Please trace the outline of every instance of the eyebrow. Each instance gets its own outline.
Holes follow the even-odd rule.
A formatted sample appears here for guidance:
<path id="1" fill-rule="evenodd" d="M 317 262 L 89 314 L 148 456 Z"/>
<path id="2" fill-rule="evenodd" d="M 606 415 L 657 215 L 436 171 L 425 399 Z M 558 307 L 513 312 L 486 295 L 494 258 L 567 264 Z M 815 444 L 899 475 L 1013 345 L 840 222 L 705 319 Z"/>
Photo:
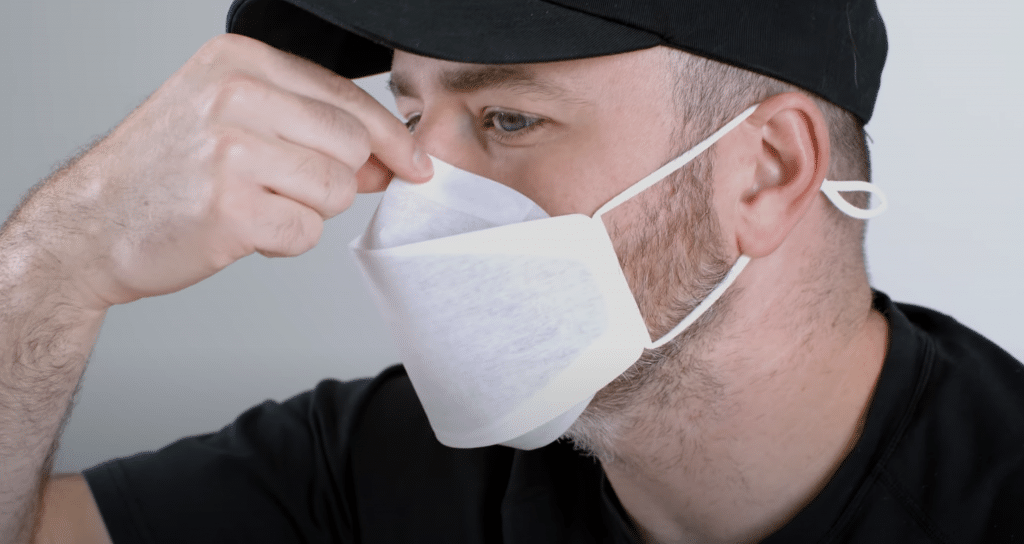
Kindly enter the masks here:
<path id="1" fill-rule="evenodd" d="M 488 65 L 484 66 L 475 66 L 442 71 L 439 78 L 441 86 L 447 92 L 459 94 L 468 94 L 488 89 L 505 89 L 525 94 L 530 93 L 543 95 L 550 98 L 568 100 L 569 91 L 548 80 L 539 77 L 532 71 L 522 65 Z M 395 97 L 412 97 L 417 95 L 413 85 L 402 73 L 392 72 L 387 86 Z"/>

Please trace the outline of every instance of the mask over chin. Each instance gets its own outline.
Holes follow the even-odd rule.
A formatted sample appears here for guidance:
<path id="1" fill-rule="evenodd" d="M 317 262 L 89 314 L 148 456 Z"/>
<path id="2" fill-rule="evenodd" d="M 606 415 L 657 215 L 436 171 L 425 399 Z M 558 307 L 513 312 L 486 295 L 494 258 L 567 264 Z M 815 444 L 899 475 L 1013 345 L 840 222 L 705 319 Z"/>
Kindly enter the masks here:
<path id="1" fill-rule="evenodd" d="M 411 184 L 399 179 L 392 181 L 365 233 L 350 244 L 379 309 L 394 335 L 406 369 L 438 440 L 449 447 L 469 448 L 501 444 L 527 450 L 544 446 L 563 434 L 586 407 L 595 393 L 637 361 L 644 349 L 658 348 L 682 332 L 719 299 L 750 260 L 741 255 L 721 284 L 668 334 L 652 340 L 622 271 L 601 216 L 682 167 L 753 113 L 754 105 L 704 141 L 616 196 L 590 217 L 580 214 L 551 217 L 524 195 L 500 183 L 457 168 L 434 157 L 435 177 L 425 184 Z M 868 182 L 825 182 L 821 189 L 841 210 L 857 218 L 869 218 L 885 210 L 884 194 Z M 838 191 L 870 191 L 883 197 L 880 205 L 870 211 L 848 205 Z"/>

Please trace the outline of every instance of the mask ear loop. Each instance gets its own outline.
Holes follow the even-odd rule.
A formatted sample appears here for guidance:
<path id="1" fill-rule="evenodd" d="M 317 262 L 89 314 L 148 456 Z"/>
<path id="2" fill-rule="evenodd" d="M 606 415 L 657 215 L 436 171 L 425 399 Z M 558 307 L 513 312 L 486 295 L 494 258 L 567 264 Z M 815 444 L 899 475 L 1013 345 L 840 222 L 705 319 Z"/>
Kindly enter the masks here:
<path id="1" fill-rule="evenodd" d="M 674 328 L 657 340 L 648 344 L 646 349 L 656 349 L 669 342 L 691 325 L 716 303 L 737 278 L 750 261 L 751 257 L 741 254 L 726 276 L 697 307 L 693 310 L 678 324 Z"/>
<path id="2" fill-rule="evenodd" d="M 883 191 L 876 185 L 862 181 L 832 181 L 825 179 L 822 184 L 821 190 L 838 209 L 850 217 L 864 220 L 874 218 L 887 210 L 888 204 L 887 198 Z M 847 201 L 839 194 L 843 192 L 868 192 L 878 197 L 878 203 L 875 207 L 868 209 L 858 208 Z"/>
<path id="3" fill-rule="evenodd" d="M 598 221 L 607 212 L 652 186 L 684 166 L 713 145 L 726 134 L 753 114 L 760 104 L 756 104 L 751 106 L 685 153 L 667 163 L 614 197 L 596 211 L 592 217 Z M 698 306 L 670 331 L 659 339 L 648 344 L 647 349 L 655 349 L 669 342 L 699 318 L 718 300 L 733 283 L 750 260 L 749 256 L 741 255 L 726 276 Z"/>
<path id="4" fill-rule="evenodd" d="M 685 153 L 667 163 L 614 197 L 598 209 L 592 217 L 599 220 L 604 214 L 659 182 L 670 174 L 683 167 L 697 156 L 709 148 L 726 134 L 753 114 L 759 104 L 755 104 L 744 111 L 704 140 Z"/>

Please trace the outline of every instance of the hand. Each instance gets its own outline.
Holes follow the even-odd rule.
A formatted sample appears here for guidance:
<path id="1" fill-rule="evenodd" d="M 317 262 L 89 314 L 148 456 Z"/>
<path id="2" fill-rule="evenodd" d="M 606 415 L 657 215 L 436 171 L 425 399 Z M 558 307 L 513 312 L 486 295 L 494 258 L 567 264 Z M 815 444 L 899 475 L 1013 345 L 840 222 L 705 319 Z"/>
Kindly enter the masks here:
<path id="1" fill-rule="evenodd" d="M 357 192 L 382 191 L 395 173 L 412 181 L 426 181 L 433 174 L 428 157 L 418 149 L 403 123 L 352 82 L 310 62 L 242 36 L 224 35 L 210 41 L 127 119 L 60 178 L 52 180 L 33 199 L 45 199 L 46 229 L 59 229 L 62 242 L 49 248 L 70 272 L 86 305 L 100 308 L 179 290 L 209 276 L 253 251 L 268 256 L 294 256 L 309 250 L 318 242 L 325 220 L 347 210 Z"/>

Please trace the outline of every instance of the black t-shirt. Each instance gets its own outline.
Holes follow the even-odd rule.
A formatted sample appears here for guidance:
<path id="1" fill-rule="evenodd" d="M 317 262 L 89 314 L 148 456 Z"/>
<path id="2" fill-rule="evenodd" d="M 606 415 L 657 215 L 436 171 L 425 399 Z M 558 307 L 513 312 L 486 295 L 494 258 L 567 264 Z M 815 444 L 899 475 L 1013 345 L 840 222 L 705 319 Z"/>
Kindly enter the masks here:
<path id="1" fill-rule="evenodd" d="M 428 543 L 633 543 L 636 537 L 600 466 L 561 441 L 528 453 L 500 446 L 466 450 L 447 448 L 436 441 L 404 370 L 396 365 L 374 378 L 345 383 L 329 380 L 283 403 L 264 402 L 217 433 L 183 439 L 157 452 L 111 461 L 85 472 L 114 543 L 297 542 Z M 947 316 L 920 307 L 894 304 L 879 292 L 874 302 L 890 324 L 890 345 L 860 440 L 821 493 L 765 543 L 1024 543 L 1024 367 L 1005 352 Z"/>

